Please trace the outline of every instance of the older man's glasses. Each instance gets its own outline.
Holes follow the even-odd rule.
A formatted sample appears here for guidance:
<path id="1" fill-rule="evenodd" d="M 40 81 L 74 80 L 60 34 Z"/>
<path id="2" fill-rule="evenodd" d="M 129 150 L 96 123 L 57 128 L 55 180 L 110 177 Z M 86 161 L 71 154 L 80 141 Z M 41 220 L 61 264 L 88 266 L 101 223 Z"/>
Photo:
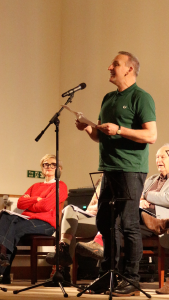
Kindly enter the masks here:
<path id="1" fill-rule="evenodd" d="M 43 168 L 48 169 L 50 166 L 51 169 L 55 169 L 56 167 L 56 163 L 50 163 L 52 164 L 44 163 L 43 164 Z"/>

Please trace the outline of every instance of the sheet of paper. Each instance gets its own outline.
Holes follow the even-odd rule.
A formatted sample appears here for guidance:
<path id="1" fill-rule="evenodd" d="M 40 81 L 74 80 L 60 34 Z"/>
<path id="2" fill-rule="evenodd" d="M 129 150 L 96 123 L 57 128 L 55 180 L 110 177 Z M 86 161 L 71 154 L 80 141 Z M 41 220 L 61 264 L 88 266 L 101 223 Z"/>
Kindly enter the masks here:
<path id="1" fill-rule="evenodd" d="M 29 219 L 31 217 L 24 215 L 22 215 L 13 211 L 8 210 L 4 209 L 0 210 L 3 211 L 9 214 L 18 216 L 25 219 Z"/>
<path id="2" fill-rule="evenodd" d="M 84 214 L 85 215 L 92 216 L 96 216 L 92 214 L 90 214 L 90 213 L 83 210 L 76 206 L 69 204 L 73 207 L 74 211 L 78 211 Z M 62 211 L 63 214 L 65 210 L 65 207 Z"/>
<path id="3" fill-rule="evenodd" d="M 82 112 L 76 112 L 72 110 L 66 105 L 63 105 L 61 106 L 68 110 L 76 116 L 76 117 L 79 121 L 79 122 L 87 124 L 95 128 L 96 126 L 96 124 L 89 120 L 84 116 Z"/>

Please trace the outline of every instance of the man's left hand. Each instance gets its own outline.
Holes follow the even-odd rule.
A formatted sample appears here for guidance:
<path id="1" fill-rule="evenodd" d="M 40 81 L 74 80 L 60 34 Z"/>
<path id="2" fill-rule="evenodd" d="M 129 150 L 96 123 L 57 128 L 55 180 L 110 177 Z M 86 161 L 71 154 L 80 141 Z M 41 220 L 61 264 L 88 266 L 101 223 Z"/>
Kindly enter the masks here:
<path id="1" fill-rule="evenodd" d="M 115 124 L 111 123 L 105 123 L 101 125 L 98 125 L 95 127 L 107 135 L 116 135 L 117 131 L 119 128 L 119 126 Z"/>

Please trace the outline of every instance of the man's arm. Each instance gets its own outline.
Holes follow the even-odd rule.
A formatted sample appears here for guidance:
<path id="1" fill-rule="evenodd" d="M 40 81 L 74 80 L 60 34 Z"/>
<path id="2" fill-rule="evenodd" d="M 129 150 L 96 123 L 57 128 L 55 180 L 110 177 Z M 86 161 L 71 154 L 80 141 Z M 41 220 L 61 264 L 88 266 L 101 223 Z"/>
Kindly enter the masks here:
<path id="1" fill-rule="evenodd" d="M 150 203 L 161 206 L 168 208 L 169 208 L 169 187 L 165 189 L 165 190 L 157 192 L 155 191 L 151 191 L 147 193 L 147 197 L 146 197 L 148 202 L 152 202 Z"/>
<path id="2" fill-rule="evenodd" d="M 82 123 L 80 123 L 77 119 L 75 123 L 77 128 L 77 129 L 82 131 L 86 131 L 89 136 L 93 141 L 98 142 L 99 142 L 98 129 L 92 127 L 86 124 Z M 100 121 L 98 121 L 98 124 L 100 124 Z"/>
<path id="3" fill-rule="evenodd" d="M 121 134 L 119 134 L 123 137 L 139 143 L 147 143 L 151 144 L 155 143 L 155 142 L 157 138 L 157 133 L 156 122 L 154 121 L 150 121 L 152 122 L 147 122 L 143 124 L 142 125 L 142 129 L 134 130 L 136 129 L 131 129 L 121 126 Z M 98 125 L 97 124 L 97 129 L 101 130 L 103 132 L 108 135 L 116 135 L 117 131 L 119 128 L 119 126 L 115 124 L 111 123 L 104 123 L 106 124 Z"/>
<path id="4" fill-rule="evenodd" d="M 160 191 L 157 192 L 153 190 L 154 191 L 149 191 L 149 189 L 157 179 L 159 176 L 160 175 L 156 174 L 147 179 L 145 183 L 144 188 L 140 201 L 141 203 L 146 204 L 161 206 L 167 208 L 169 208 L 169 179 L 167 179 L 167 180 Z M 144 208 L 146 208 L 141 205 L 140 206 Z"/>

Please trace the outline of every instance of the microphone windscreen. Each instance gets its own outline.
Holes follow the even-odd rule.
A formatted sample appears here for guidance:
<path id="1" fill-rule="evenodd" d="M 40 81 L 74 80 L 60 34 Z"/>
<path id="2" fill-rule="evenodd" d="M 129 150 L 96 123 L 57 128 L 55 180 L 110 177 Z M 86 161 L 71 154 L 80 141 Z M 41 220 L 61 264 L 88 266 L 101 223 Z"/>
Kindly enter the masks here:
<path id="1" fill-rule="evenodd" d="M 86 88 L 86 84 L 84 83 L 82 83 L 80 84 L 81 88 L 82 89 Z"/>

